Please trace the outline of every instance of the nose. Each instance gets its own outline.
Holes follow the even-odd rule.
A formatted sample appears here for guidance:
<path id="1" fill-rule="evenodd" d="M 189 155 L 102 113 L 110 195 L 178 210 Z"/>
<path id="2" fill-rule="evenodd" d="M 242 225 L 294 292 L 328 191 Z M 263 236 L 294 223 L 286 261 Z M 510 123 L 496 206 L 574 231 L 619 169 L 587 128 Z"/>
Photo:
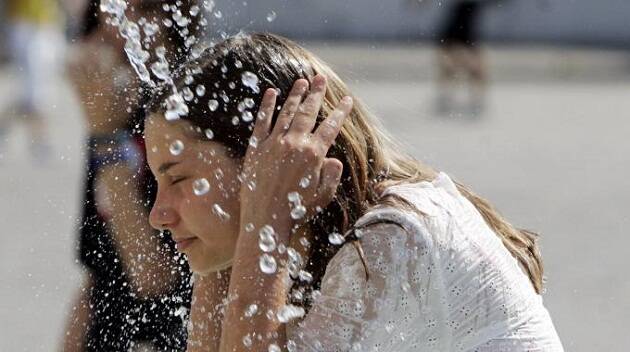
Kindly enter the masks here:
<path id="1" fill-rule="evenodd" d="M 154 228 L 158 230 L 167 230 L 172 229 L 176 225 L 179 220 L 179 217 L 176 211 L 172 207 L 165 205 L 161 204 L 156 201 L 149 215 L 149 219 L 150 225 Z"/>

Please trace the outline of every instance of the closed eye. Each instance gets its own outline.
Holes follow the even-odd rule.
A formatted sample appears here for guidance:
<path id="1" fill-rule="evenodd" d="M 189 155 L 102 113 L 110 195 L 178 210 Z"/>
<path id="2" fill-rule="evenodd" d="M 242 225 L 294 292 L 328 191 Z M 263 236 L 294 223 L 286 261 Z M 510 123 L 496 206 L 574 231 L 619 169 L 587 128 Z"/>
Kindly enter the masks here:
<path id="1" fill-rule="evenodd" d="M 176 177 L 171 181 L 171 185 L 174 185 L 183 181 L 187 179 L 187 177 Z"/>

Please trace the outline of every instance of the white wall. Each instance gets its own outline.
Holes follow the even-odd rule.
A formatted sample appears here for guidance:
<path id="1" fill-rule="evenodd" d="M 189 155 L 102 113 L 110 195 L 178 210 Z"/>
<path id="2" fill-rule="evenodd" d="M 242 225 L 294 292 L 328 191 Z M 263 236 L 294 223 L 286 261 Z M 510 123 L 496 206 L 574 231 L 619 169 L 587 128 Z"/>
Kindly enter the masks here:
<path id="1" fill-rule="evenodd" d="M 268 30 L 286 34 L 293 37 L 355 39 L 383 39 L 430 38 L 434 36 L 441 20 L 454 0 L 425 0 L 423 5 L 411 5 L 412 0 L 249 0 L 245 6 L 241 0 L 217 0 L 217 8 L 222 9 L 224 15 L 221 20 L 215 20 L 217 27 L 227 29 L 230 34 L 244 27 L 248 30 Z M 630 45 L 630 0 L 505 0 L 496 2 L 488 7 L 484 17 L 483 32 L 487 38 L 501 40 L 531 40 L 554 41 L 608 45 Z M 265 19 L 270 10 L 277 13 L 277 19 L 270 23 Z"/>

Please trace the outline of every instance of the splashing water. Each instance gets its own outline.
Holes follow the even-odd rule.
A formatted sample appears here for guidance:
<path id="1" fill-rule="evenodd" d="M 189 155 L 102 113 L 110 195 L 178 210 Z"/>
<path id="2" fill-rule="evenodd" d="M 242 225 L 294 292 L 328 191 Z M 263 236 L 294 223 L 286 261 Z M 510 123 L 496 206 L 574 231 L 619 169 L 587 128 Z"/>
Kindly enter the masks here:
<path id="1" fill-rule="evenodd" d="M 286 305 L 277 312 L 276 316 L 279 322 L 286 323 L 294 319 L 300 318 L 304 316 L 305 312 L 304 308 L 293 305 Z"/>
<path id="2" fill-rule="evenodd" d="M 205 194 L 209 192 L 210 188 L 210 185 L 207 179 L 203 178 L 201 178 L 194 181 L 192 187 L 193 185 L 193 191 L 196 196 L 200 196 Z"/>
<path id="3" fill-rule="evenodd" d="M 220 205 L 215 203 L 212 210 L 215 215 L 219 217 L 222 221 L 227 221 L 231 218 L 230 214 L 223 210 L 223 209 Z"/>
<path id="4" fill-rule="evenodd" d="M 269 225 L 264 225 L 259 232 L 259 247 L 262 251 L 267 253 L 271 252 L 276 249 L 276 243 L 274 229 Z"/>
<path id="5" fill-rule="evenodd" d="M 330 233 L 328 237 L 329 242 L 334 245 L 340 245 L 345 241 L 344 237 L 340 234 L 335 232 L 331 233 Z"/>
<path id="6" fill-rule="evenodd" d="M 297 205 L 291 210 L 290 215 L 292 219 L 297 220 L 304 218 L 307 212 L 306 208 L 302 205 L 301 204 Z"/>
<path id="7" fill-rule="evenodd" d="M 150 57 L 149 52 L 142 47 L 141 39 L 141 34 L 139 26 L 135 23 L 127 19 L 125 12 L 127 8 L 127 3 L 123 0 L 101 0 L 100 7 L 101 11 L 112 16 L 110 23 L 118 28 L 120 35 L 126 40 L 124 50 L 132 66 L 141 80 L 153 88 L 156 84 L 151 80 L 150 73 L 146 67 L 146 63 Z"/>
<path id="8" fill-rule="evenodd" d="M 181 116 L 185 116 L 188 114 L 189 110 L 184 100 L 184 98 L 179 92 L 175 92 L 167 98 L 166 103 L 167 107 L 166 111 L 164 115 L 168 121 L 178 120 Z"/>
<path id="9" fill-rule="evenodd" d="M 252 346 L 253 342 L 250 334 L 247 334 L 243 337 L 242 342 L 245 347 L 251 348 L 250 347 Z"/>
<path id="10" fill-rule="evenodd" d="M 183 152 L 184 148 L 184 144 L 183 142 L 179 140 L 176 140 L 172 142 L 169 147 L 169 151 L 172 155 L 177 156 L 181 154 Z"/>
<path id="11" fill-rule="evenodd" d="M 275 273 L 277 269 L 277 265 L 276 261 L 274 257 L 266 253 L 265 253 L 260 256 L 259 262 L 259 266 L 262 272 L 266 274 L 271 274 Z"/>
<path id="12" fill-rule="evenodd" d="M 299 279 L 304 282 L 310 283 L 313 279 L 313 277 L 311 273 L 307 271 L 303 270 L 300 270 L 298 274 Z"/>
<path id="13" fill-rule="evenodd" d="M 246 71 L 242 73 L 241 78 L 243 85 L 244 85 L 249 88 L 255 93 L 259 93 L 260 91 L 258 86 L 259 82 L 259 79 L 257 75 L 251 72 L 247 71 Z"/>
<path id="14" fill-rule="evenodd" d="M 299 186 L 302 188 L 307 188 L 310 184 L 310 179 L 307 177 L 303 177 L 299 182 Z"/>
<path id="15" fill-rule="evenodd" d="M 206 90 L 204 85 L 198 85 L 195 90 L 197 96 L 201 97 L 205 95 L 205 92 Z"/>
<path id="16" fill-rule="evenodd" d="M 218 101 L 214 99 L 210 99 L 208 103 L 208 107 L 212 113 L 213 112 L 216 111 L 219 105 Z"/>
<path id="17" fill-rule="evenodd" d="M 266 18 L 268 22 L 273 22 L 277 17 L 277 15 L 275 11 L 271 11 L 270 14 L 269 12 Z"/>
<path id="18" fill-rule="evenodd" d="M 257 304 L 250 304 L 246 309 L 244 313 L 244 316 L 248 318 L 250 318 L 255 315 L 258 311 L 258 307 Z"/>

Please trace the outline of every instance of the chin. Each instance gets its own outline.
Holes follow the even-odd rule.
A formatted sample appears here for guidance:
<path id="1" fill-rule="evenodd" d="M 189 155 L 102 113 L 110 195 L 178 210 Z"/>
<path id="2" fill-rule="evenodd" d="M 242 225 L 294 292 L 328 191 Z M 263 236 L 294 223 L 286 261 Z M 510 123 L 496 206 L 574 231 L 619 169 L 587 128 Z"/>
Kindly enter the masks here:
<path id="1" fill-rule="evenodd" d="M 202 276 L 206 276 L 210 274 L 230 268 L 232 265 L 232 260 L 220 262 L 221 263 L 199 263 L 189 258 L 188 262 L 192 272 L 198 275 Z"/>

